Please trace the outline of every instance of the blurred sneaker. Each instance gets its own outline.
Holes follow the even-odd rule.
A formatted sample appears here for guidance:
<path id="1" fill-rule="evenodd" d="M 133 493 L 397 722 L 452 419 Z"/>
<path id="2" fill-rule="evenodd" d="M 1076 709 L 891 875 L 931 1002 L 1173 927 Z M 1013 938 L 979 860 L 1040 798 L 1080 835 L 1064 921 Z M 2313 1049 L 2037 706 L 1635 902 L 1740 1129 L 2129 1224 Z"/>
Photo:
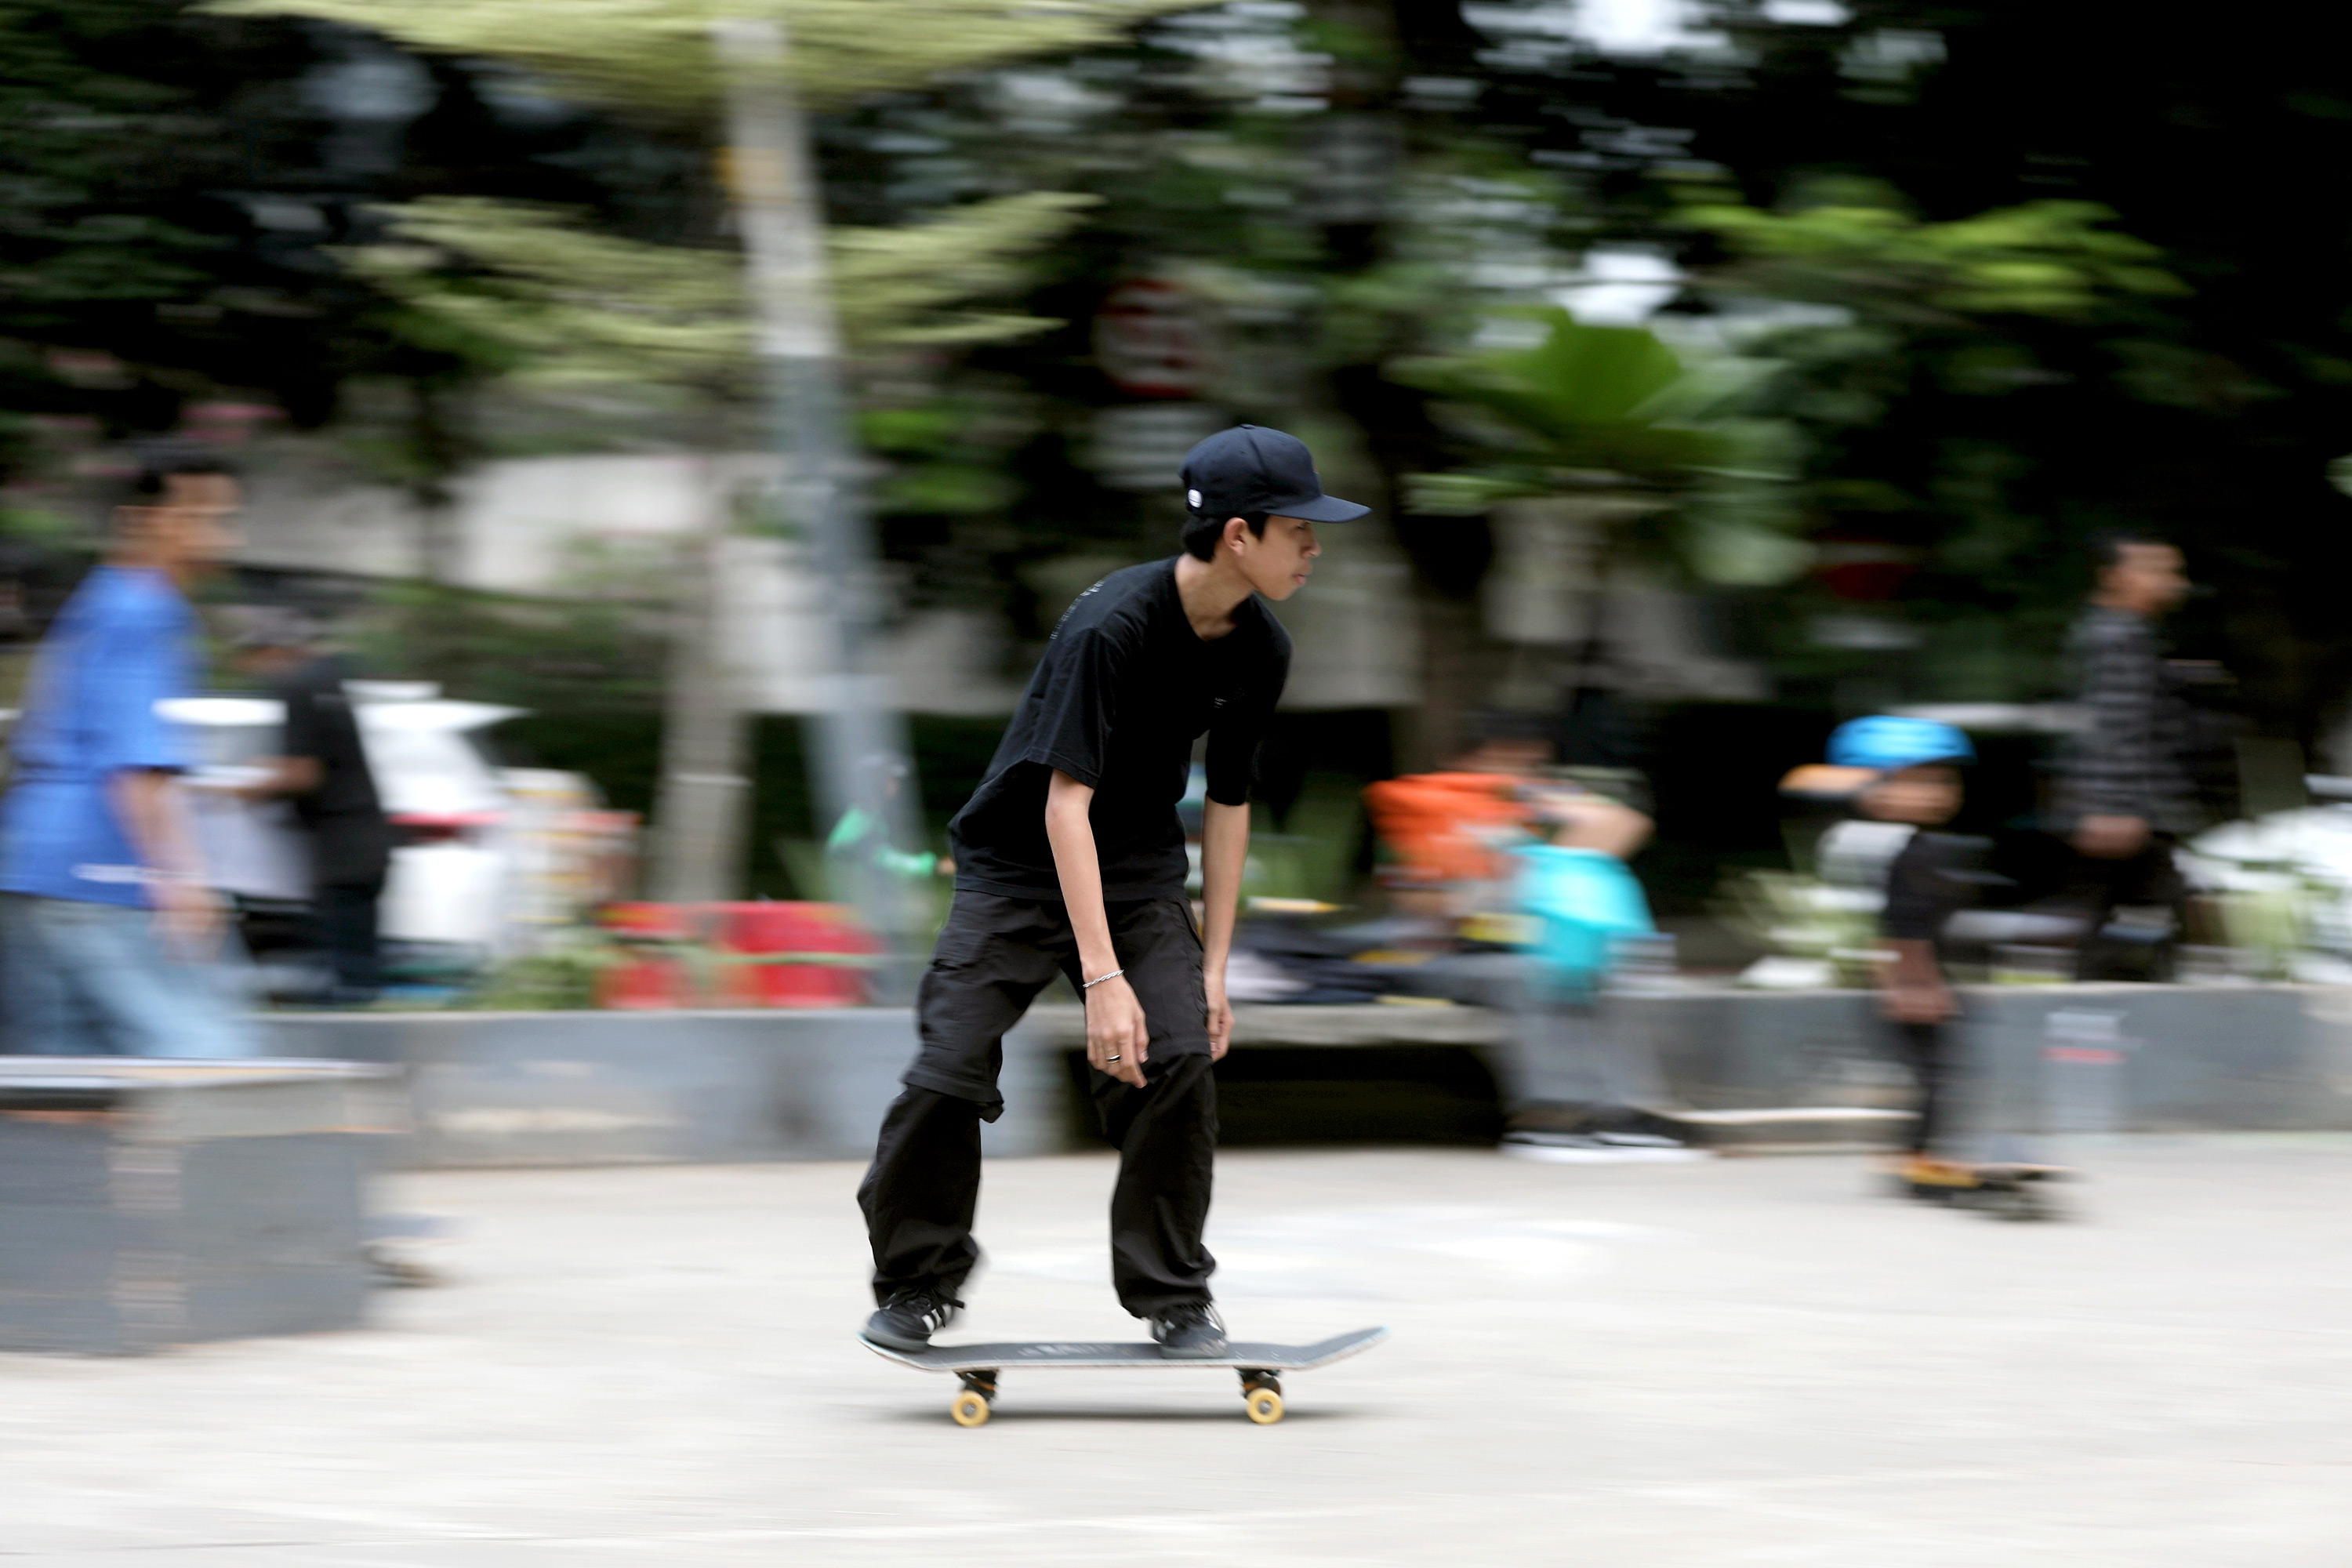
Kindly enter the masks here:
<path id="1" fill-rule="evenodd" d="M 1216 1358 L 1227 1353 L 1229 1347 L 1225 1328 L 1214 1308 L 1206 1302 L 1181 1303 L 1155 1315 L 1150 1321 L 1152 1337 L 1160 1346 L 1163 1356 L 1173 1358 Z"/>
<path id="2" fill-rule="evenodd" d="M 868 1320 L 862 1335 L 876 1343 L 896 1350 L 913 1352 L 928 1348 L 931 1335 L 951 1323 L 962 1303 L 940 1292 L 919 1289 L 903 1289 L 894 1292 Z"/>

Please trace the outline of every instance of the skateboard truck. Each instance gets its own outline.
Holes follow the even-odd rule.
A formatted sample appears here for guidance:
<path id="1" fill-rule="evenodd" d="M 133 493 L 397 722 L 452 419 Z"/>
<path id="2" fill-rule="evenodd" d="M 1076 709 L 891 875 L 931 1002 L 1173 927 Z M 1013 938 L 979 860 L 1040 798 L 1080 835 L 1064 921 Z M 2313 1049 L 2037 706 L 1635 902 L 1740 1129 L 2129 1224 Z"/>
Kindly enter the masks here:
<path id="1" fill-rule="evenodd" d="M 1284 1410 L 1279 1378 L 1274 1370 L 1240 1369 L 1240 1376 L 1246 1415 L 1253 1423 L 1269 1426 L 1283 1419 Z"/>
<path id="2" fill-rule="evenodd" d="M 950 1416 L 959 1426 L 972 1427 L 984 1424 L 990 1417 L 992 1402 L 997 1392 L 997 1368 L 967 1370 L 958 1373 L 961 1389 L 950 1406 Z"/>

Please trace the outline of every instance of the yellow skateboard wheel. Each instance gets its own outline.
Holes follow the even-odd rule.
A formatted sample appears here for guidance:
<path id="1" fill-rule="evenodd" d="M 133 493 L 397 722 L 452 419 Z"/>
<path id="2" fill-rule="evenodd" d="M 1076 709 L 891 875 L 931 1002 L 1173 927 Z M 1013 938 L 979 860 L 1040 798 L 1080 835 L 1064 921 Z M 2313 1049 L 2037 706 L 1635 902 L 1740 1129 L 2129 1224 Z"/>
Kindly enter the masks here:
<path id="1" fill-rule="evenodd" d="M 1245 1401 L 1245 1410 L 1249 1419 L 1255 1424 L 1268 1425 L 1278 1423 L 1284 1416 L 1284 1405 L 1280 1394 L 1272 1388 L 1260 1387 L 1248 1392 Z"/>
<path id="2" fill-rule="evenodd" d="M 958 1394 L 950 1408 L 951 1418 L 961 1426 L 976 1427 L 986 1423 L 990 1417 L 991 1411 L 989 1402 L 975 1391 L 966 1390 Z"/>

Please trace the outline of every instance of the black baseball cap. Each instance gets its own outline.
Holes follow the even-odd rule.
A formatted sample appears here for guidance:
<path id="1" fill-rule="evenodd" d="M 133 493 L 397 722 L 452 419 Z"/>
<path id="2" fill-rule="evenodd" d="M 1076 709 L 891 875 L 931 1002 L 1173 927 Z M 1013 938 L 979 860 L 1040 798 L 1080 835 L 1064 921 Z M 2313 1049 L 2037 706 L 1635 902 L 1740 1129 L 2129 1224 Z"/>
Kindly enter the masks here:
<path id="1" fill-rule="evenodd" d="M 1196 516 L 1219 521 L 1236 515 L 1282 515 L 1313 522 L 1338 523 L 1366 516 L 1370 507 L 1325 495 L 1306 444 L 1279 430 L 1244 424 L 1214 434 L 1193 447 L 1180 469 L 1188 506 Z"/>

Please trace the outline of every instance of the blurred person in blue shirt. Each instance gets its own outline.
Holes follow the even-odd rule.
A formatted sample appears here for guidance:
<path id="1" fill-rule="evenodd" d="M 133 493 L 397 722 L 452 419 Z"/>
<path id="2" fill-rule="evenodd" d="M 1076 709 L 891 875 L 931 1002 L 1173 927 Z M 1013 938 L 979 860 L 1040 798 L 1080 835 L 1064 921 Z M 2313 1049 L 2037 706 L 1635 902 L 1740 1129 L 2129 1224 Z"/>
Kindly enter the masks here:
<path id="1" fill-rule="evenodd" d="M 156 704 L 194 690 L 201 626 L 184 592 L 236 542 L 229 524 L 240 503 L 239 484 L 222 459 L 189 447 L 151 452 L 111 516 L 110 549 L 58 616 L 37 654 L 12 745 L 12 783 L 0 805 L 0 935 L 12 1049 L 33 1054 L 210 1058 L 251 1055 L 250 1037 L 217 960 L 226 935 L 223 906 L 205 883 L 176 779 L 190 761 Z"/>
<path id="2" fill-rule="evenodd" d="M 1645 895 L 1625 862 L 1648 838 L 1654 826 L 1648 816 L 1612 798 L 1576 787 L 1529 787 L 1532 823 L 1549 837 L 1513 848 L 1517 910 L 1525 921 L 1526 967 L 1518 1030 L 1508 1049 L 1516 1055 L 1514 1103 L 1508 1108 L 1508 1142 L 1597 1156 L 1655 1154 L 1679 1147 L 1671 1122 L 1653 1110 L 1671 1099 L 1661 1071 L 1644 1041 L 1595 1005 L 1621 943 L 1655 932 Z"/>

